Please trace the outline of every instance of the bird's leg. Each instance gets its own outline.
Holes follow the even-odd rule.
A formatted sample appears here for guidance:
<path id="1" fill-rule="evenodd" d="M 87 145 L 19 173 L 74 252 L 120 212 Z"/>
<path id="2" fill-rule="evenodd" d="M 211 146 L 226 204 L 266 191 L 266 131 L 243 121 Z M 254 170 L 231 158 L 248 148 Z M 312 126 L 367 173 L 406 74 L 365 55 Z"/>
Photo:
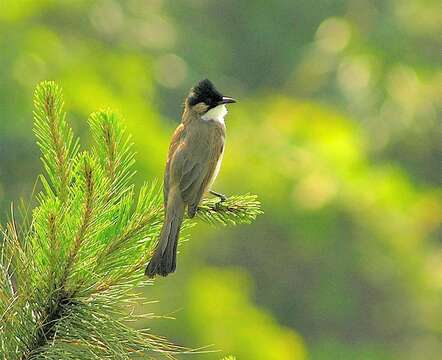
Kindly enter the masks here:
<path id="1" fill-rule="evenodd" d="M 209 190 L 209 193 L 219 198 L 220 198 L 220 202 L 225 202 L 227 199 L 228 198 L 224 195 L 220 193 L 216 192 L 212 190 Z"/>

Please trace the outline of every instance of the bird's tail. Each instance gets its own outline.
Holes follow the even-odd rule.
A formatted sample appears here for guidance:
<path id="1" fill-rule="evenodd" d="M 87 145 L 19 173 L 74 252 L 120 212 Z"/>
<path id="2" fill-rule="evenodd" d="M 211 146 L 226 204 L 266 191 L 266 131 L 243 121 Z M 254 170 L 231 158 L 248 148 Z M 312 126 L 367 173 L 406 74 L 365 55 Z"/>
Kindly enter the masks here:
<path id="1" fill-rule="evenodd" d="M 159 240 L 152 257 L 145 271 L 145 275 L 152 279 L 156 275 L 166 276 L 170 273 L 174 272 L 176 268 L 176 258 L 177 246 L 180 230 L 184 215 L 184 203 L 178 191 L 174 192 L 171 190 L 168 200 L 165 219 L 160 235 Z"/>

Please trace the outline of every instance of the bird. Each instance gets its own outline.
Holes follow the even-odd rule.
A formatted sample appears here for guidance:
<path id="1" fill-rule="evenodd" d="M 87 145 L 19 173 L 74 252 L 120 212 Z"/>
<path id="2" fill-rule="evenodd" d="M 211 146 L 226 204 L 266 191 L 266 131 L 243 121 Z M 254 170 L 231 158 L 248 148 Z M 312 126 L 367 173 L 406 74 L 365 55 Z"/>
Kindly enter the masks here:
<path id="1" fill-rule="evenodd" d="M 226 133 L 226 128 L 224 119 L 228 111 L 225 105 L 237 102 L 234 98 L 222 95 L 210 80 L 204 78 L 192 88 L 186 98 L 181 122 L 173 134 L 169 148 L 164 175 L 163 191 L 165 215 L 164 220 L 157 244 L 145 271 L 147 277 L 152 278 L 158 275 L 165 276 L 176 271 L 177 246 L 180 230 L 186 210 L 189 218 L 193 218 L 196 214 L 198 206 L 203 196 L 208 192 L 224 201 L 227 197 L 210 189 L 219 172 L 223 158 Z"/>

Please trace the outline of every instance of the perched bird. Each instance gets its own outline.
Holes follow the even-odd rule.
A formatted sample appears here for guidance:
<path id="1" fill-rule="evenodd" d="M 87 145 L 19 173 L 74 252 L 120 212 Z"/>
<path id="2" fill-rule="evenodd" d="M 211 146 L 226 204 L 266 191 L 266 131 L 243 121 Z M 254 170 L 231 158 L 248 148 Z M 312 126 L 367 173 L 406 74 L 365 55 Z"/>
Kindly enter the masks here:
<path id="1" fill-rule="evenodd" d="M 157 274 L 165 276 L 175 271 L 177 246 L 181 226 L 186 209 L 189 217 L 194 217 L 198 206 L 204 194 L 208 191 L 224 200 L 224 196 L 211 190 L 211 186 L 219 172 L 223 156 L 226 131 L 224 118 L 227 113 L 226 104 L 235 103 L 235 99 L 223 95 L 216 89 L 211 81 L 204 79 L 192 88 L 185 101 L 182 121 L 175 131 L 170 144 L 164 177 L 164 197 L 165 219 L 154 254 L 146 269 L 145 274 L 149 277 L 153 277 Z"/>

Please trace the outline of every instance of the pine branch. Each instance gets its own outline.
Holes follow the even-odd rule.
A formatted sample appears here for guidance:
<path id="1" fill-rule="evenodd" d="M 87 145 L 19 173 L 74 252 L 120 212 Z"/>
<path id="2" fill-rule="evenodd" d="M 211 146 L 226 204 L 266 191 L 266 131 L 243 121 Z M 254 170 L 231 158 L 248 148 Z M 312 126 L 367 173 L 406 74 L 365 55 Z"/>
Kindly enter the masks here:
<path id="1" fill-rule="evenodd" d="M 249 224 L 253 222 L 258 215 L 262 214 L 261 207 L 256 195 L 245 194 L 247 195 L 232 196 L 227 198 L 225 202 L 218 199 L 205 199 L 199 207 L 197 214 L 199 218 L 208 223 L 215 225 L 219 224 L 226 225 Z"/>
<path id="2" fill-rule="evenodd" d="M 35 95 L 34 128 L 46 173 L 40 177 L 43 190 L 37 195 L 38 205 L 32 212 L 31 220 L 18 227 L 13 213 L 5 228 L 0 228 L 3 239 L 0 250 L 0 359 L 127 359 L 148 356 L 154 352 L 170 357 L 176 353 L 190 351 L 171 344 L 165 339 L 128 327 L 127 322 L 135 318 L 130 309 L 143 300 L 135 295 L 135 289 L 146 281 L 143 270 L 149 260 L 160 231 L 164 213 L 161 188 L 155 182 L 143 184 L 137 195 L 132 183 L 134 156 L 132 144 L 117 115 L 109 111 L 98 112 L 91 115 L 89 122 L 95 143 L 91 152 L 78 153 L 78 144 L 62 110 L 63 101 L 60 88 L 54 82 L 44 82 L 38 86 Z M 198 218 L 212 224 L 240 224 L 252 222 L 262 211 L 255 195 L 234 196 L 221 203 L 215 199 L 205 200 L 197 211 Z M 184 230 L 195 223 L 196 219 L 185 219 Z"/>
<path id="3" fill-rule="evenodd" d="M 92 219 L 92 215 L 94 207 L 94 191 L 93 170 L 85 157 L 84 166 L 85 196 L 84 203 L 84 210 L 83 214 L 81 218 L 81 224 L 76 234 L 67 259 L 63 272 L 60 283 L 61 288 L 63 289 L 65 285 L 66 280 L 76 260 L 81 246 L 91 225 Z"/>
<path id="4" fill-rule="evenodd" d="M 37 142 L 42 152 L 42 160 L 50 180 L 56 193 L 62 201 L 65 199 L 68 186 L 72 174 L 71 161 L 78 150 L 78 140 L 73 141 L 73 133 L 66 121 L 66 114 L 63 110 L 63 101 L 61 88 L 53 82 L 43 82 L 37 87 L 34 97 L 34 104 L 35 108 L 34 115 L 34 131 L 37 138 Z"/>
<path id="5" fill-rule="evenodd" d="M 132 149 L 133 145 L 131 141 L 131 137 L 125 134 L 125 128 L 118 119 L 119 118 L 109 110 L 92 113 L 89 119 L 89 123 L 92 135 L 95 141 L 94 152 L 104 168 L 110 184 L 109 197 L 108 201 L 113 197 L 117 197 L 122 195 L 122 190 L 126 188 L 129 182 L 135 173 L 132 169 L 135 162 L 134 153 Z"/>

